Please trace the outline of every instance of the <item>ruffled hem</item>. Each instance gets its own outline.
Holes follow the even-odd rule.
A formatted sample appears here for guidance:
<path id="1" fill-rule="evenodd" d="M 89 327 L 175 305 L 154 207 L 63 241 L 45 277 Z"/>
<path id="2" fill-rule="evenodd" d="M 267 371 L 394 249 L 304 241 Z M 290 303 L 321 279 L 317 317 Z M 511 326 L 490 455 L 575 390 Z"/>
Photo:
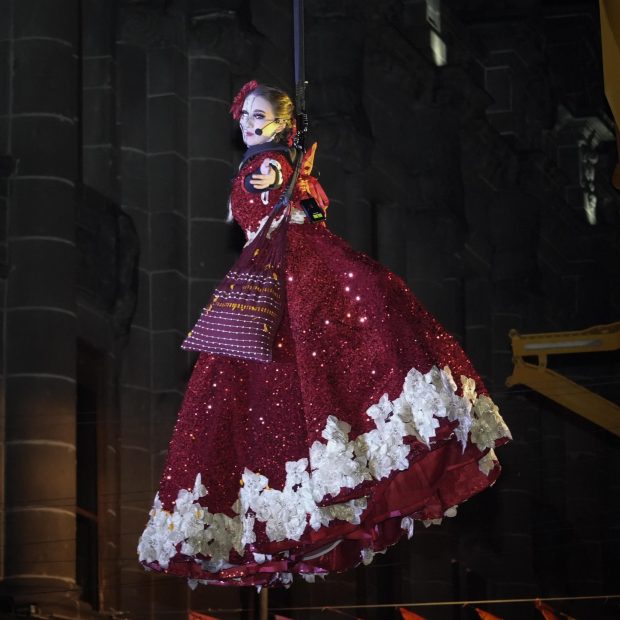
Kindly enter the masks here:
<path id="1" fill-rule="evenodd" d="M 359 525 L 338 521 L 316 531 L 310 531 L 299 541 L 287 540 L 256 548 L 250 544 L 243 560 L 237 564 L 227 563 L 215 570 L 207 570 L 212 560 L 199 554 L 193 557 L 179 553 L 170 560 L 167 568 L 162 568 L 158 562 L 142 562 L 150 569 L 187 578 L 191 588 L 199 584 L 230 586 L 289 586 L 295 574 L 311 582 L 330 573 L 345 571 L 362 563 L 369 564 L 375 555 L 384 552 L 406 535 L 409 539 L 413 534 L 415 521 L 428 526 L 441 523 L 443 518 L 455 516 L 457 506 L 494 483 L 501 470 L 492 450 L 483 454 L 474 446 L 468 446 L 464 455 L 456 442 L 449 442 L 427 454 L 408 469 L 376 485 L 369 495 L 368 508 L 362 513 Z M 505 443 L 507 437 L 497 443 Z"/>
<path id="2" fill-rule="evenodd" d="M 461 396 L 448 368 L 433 368 L 424 375 L 413 368 L 406 376 L 401 395 L 392 402 L 386 394 L 366 412 L 375 422 L 375 429 L 349 440 L 350 426 L 330 415 L 322 435 L 326 442 L 313 442 L 308 458 L 286 463 L 286 483 L 282 490 L 271 489 L 265 476 L 245 470 L 239 495 L 229 514 L 208 512 L 206 490 L 198 473 L 193 490 L 180 489 L 173 511 L 164 510 L 157 496 L 149 521 L 138 546 L 140 561 L 148 568 L 188 578 L 191 587 L 197 584 L 270 586 L 290 584 L 295 573 L 313 581 L 315 576 L 344 570 L 371 561 L 374 554 L 383 552 L 405 534 L 413 534 L 414 519 L 430 525 L 456 513 L 456 506 L 494 483 L 501 470 L 492 449 L 506 442 L 511 436 L 490 397 L 476 394 L 473 380 L 461 376 Z"/>

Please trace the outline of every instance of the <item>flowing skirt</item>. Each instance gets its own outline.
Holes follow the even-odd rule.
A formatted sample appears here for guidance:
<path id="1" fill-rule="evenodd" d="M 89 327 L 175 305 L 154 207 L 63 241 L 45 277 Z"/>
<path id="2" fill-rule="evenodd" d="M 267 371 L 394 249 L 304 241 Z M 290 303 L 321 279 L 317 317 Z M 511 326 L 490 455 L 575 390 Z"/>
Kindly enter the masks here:
<path id="1" fill-rule="evenodd" d="M 462 348 L 422 306 L 400 278 L 322 226 L 309 223 L 288 227 L 286 311 L 276 339 L 274 361 L 267 364 L 201 353 L 195 365 L 173 434 L 159 490 L 138 548 L 140 561 L 149 568 L 187 577 L 190 584 L 253 585 L 287 585 L 296 573 L 307 579 L 372 561 L 372 556 L 413 532 L 414 521 L 434 522 L 455 514 L 457 505 L 493 483 L 501 471 L 493 450 L 511 435 Z"/>

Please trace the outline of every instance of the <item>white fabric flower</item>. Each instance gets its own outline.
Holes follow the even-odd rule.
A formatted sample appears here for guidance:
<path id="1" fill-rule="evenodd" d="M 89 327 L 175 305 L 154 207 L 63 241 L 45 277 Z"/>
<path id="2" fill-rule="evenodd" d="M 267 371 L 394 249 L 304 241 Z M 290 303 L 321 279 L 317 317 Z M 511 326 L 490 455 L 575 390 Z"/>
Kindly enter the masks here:
<path id="1" fill-rule="evenodd" d="M 367 548 L 363 548 L 361 551 L 361 558 L 364 565 L 367 565 L 371 563 L 373 559 L 375 554 L 371 549 Z"/>
<path id="2" fill-rule="evenodd" d="M 308 467 L 308 459 L 304 458 L 297 461 L 290 461 L 285 464 L 286 476 L 285 490 L 288 489 L 292 492 L 295 487 L 300 487 L 308 484 L 309 480 Z"/>
<path id="3" fill-rule="evenodd" d="M 467 444 L 467 440 L 471 424 L 471 403 L 468 397 L 456 395 L 457 386 L 450 370 L 447 366 L 440 370 L 436 368 L 431 369 L 427 375 L 435 388 L 437 393 L 437 397 L 441 403 L 440 408 L 448 418 L 450 422 L 458 422 L 454 432 L 457 439 L 462 445 L 463 452 Z M 469 390 L 475 386 L 475 381 L 468 379 L 471 384 L 463 385 L 463 392 L 469 394 Z M 466 378 L 461 377 L 462 380 Z"/>
<path id="4" fill-rule="evenodd" d="M 268 479 L 260 474 L 252 472 L 246 468 L 243 473 L 242 478 L 242 485 L 239 493 L 239 497 L 241 512 L 245 513 L 250 508 L 256 511 L 254 507 L 261 493 L 268 485 Z"/>
<path id="5" fill-rule="evenodd" d="M 499 413 L 498 408 L 488 396 L 483 395 L 478 397 L 473 406 L 474 417 L 471 428 L 471 439 L 476 446 L 482 451 L 495 447 L 495 441 L 503 437 L 512 438 L 509 430 Z"/>
<path id="6" fill-rule="evenodd" d="M 401 528 L 407 532 L 407 538 L 410 539 L 412 538 L 414 531 L 414 519 L 408 516 L 402 518 L 401 523 Z"/>
<path id="7" fill-rule="evenodd" d="M 367 409 L 366 414 L 376 422 L 379 421 L 386 421 L 391 414 L 393 409 L 392 404 L 388 397 L 388 393 L 384 393 L 380 399 L 378 403 L 373 405 Z"/>
<path id="8" fill-rule="evenodd" d="M 320 508 L 322 514 L 329 517 L 328 523 L 336 518 L 353 524 L 359 524 L 361 515 L 367 506 L 367 499 L 363 497 L 343 503 L 332 505 Z"/>
<path id="9" fill-rule="evenodd" d="M 411 408 L 411 413 L 417 436 L 430 448 L 430 438 L 435 437 L 435 430 L 439 425 L 438 417 L 445 417 L 446 413 L 445 408 L 437 397 L 437 392 L 430 382 L 430 373 L 425 376 L 415 369 L 411 369 L 406 376 L 401 397 L 405 399 Z"/>
<path id="10" fill-rule="evenodd" d="M 488 453 L 483 456 L 478 462 L 479 469 L 484 475 L 488 476 L 489 474 L 495 467 L 498 462 L 494 450 L 490 449 Z"/>
<path id="11" fill-rule="evenodd" d="M 336 496 L 344 488 L 355 488 L 368 477 L 363 464 L 355 460 L 353 453 L 354 445 L 348 439 L 348 435 L 351 429 L 350 425 L 333 416 L 329 416 L 322 435 L 327 441 L 326 445 L 316 440 L 310 449 L 311 485 L 312 494 L 316 503 L 321 502 L 326 495 Z"/>
<path id="12" fill-rule="evenodd" d="M 443 515 L 443 517 L 434 519 L 423 520 L 423 523 L 425 527 L 430 527 L 431 525 L 440 525 L 443 522 L 443 517 L 453 517 L 456 516 L 457 513 L 457 506 L 453 506 L 445 510 Z"/>
<path id="13" fill-rule="evenodd" d="M 423 438 L 418 433 L 414 420 L 411 405 L 405 397 L 401 395 L 396 399 L 392 403 L 395 416 L 403 426 L 404 435 L 414 437 L 424 444 Z"/>
<path id="14" fill-rule="evenodd" d="M 289 587 L 293 580 L 293 576 L 292 573 L 288 572 L 280 572 L 282 573 L 277 573 L 279 580 L 285 587 Z"/>
<path id="15" fill-rule="evenodd" d="M 466 399 L 456 397 L 459 402 L 453 409 L 453 413 L 451 417 L 451 421 L 458 420 L 458 424 L 454 430 L 454 433 L 457 439 L 462 445 L 462 452 L 464 452 L 467 445 L 468 438 L 473 420 L 471 414 L 471 403 Z"/>
<path id="16" fill-rule="evenodd" d="M 388 476 L 394 471 L 407 469 L 408 465 L 407 456 L 411 448 L 402 441 L 403 436 L 394 425 L 385 425 L 383 429 L 376 429 L 359 436 L 353 443 L 358 464 L 361 460 L 360 454 L 367 460 L 368 473 L 374 478 L 379 480 Z"/>
<path id="17" fill-rule="evenodd" d="M 216 561 L 201 561 L 201 565 L 202 569 L 208 572 L 215 573 L 219 572 L 220 570 L 232 567 L 233 565 L 223 560 L 218 560 Z M 200 583 L 204 583 L 206 582 L 200 579 Z"/>
<path id="18" fill-rule="evenodd" d="M 451 518 L 456 516 L 457 514 L 457 506 L 452 506 L 444 511 L 444 517 L 449 517 Z"/>
<path id="19" fill-rule="evenodd" d="M 470 401 L 472 404 L 477 398 L 477 393 L 475 387 L 476 387 L 475 380 L 471 378 L 461 375 L 460 378 L 462 387 L 463 397 Z"/>
<path id="20" fill-rule="evenodd" d="M 150 519 L 138 545 L 138 553 L 141 561 L 150 562 L 158 562 L 162 568 L 167 568 L 170 560 L 177 552 L 178 548 L 182 554 L 193 555 L 202 551 L 205 522 L 208 517 L 208 512 L 197 502 L 200 498 L 206 495 L 207 491 L 201 481 L 201 475 L 198 473 L 192 492 L 184 488 L 179 491 L 173 513 L 163 510 L 161 502 L 157 494 L 150 515 Z"/>
<path id="21" fill-rule="evenodd" d="M 351 427 L 348 423 L 339 420 L 336 416 L 330 415 L 327 419 L 325 429 L 321 432 L 322 437 L 328 441 L 328 445 L 331 441 L 336 445 L 346 444 Z"/>

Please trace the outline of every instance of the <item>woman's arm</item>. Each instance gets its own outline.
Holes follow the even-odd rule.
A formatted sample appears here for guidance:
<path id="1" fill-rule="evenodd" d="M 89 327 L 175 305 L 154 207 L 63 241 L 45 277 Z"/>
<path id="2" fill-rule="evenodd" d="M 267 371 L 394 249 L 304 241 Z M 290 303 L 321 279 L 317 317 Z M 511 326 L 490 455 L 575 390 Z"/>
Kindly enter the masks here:
<path id="1" fill-rule="evenodd" d="M 259 171 L 252 174 L 247 175 L 244 181 L 245 188 L 251 192 L 261 192 L 265 190 L 277 189 L 281 187 L 283 179 L 282 168 L 281 164 L 277 160 L 269 158 L 265 158 L 261 163 Z"/>

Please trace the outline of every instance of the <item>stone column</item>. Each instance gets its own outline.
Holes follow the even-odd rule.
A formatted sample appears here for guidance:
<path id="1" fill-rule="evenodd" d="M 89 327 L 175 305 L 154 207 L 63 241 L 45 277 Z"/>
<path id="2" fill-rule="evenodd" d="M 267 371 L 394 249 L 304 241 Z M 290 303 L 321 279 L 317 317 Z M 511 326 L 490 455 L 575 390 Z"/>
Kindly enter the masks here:
<path id="1" fill-rule="evenodd" d="M 188 138 L 186 154 L 187 160 L 187 203 L 183 212 L 187 219 L 187 261 L 183 268 L 188 284 L 186 303 L 177 305 L 186 312 L 186 325 L 191 327 L 209 298 L 214 287 L 232 265 L 237 255 L 231 225 L 226 223 L 229 182 L 236 168 L 233 136 L 234 126 L 227 111 L 235 88 L 234 79 L 235 53 L 240 54 L 241 61 L 248 53 L 237 17 L 214 16 L 207 7 L 201 12 L 197 7 L 188 32 L 187 51 L 187 81 Z M 247 607 L 258 604 L 255 595 L 244 588 L 237 589 L 208 587 L 201 586 L 189 594 L 187 603 L 190 609 L 204 609 L 210 607 Z M 165 434 L 153 437 L 163 459 L 165 443 L 169 438 L 169 430 L 165 429 Z M 178 387 L 184 387 L 177 376 L 170 375 Z M 232 10 L 238 9 L 238 2 L 232 2 L 227 5 Z M 170 346 L 178 347 L 179 335 L 175 335 L 176 343 Z M 182 329 L 183 325 L 175 324 L 176 330 Z M 156 388 L 160 390 L 166 386 L 160 383 Z M 157 470 L 163 467 L 160 459 Z M 162 355 L 171 355 L 162 350 Z"/>
<path id="2" fill-rule="evenodd" d="M 153 496 L 151 484 L 150 411 L 151 364 L 149 334 L 150 317 L 149 278 L 140 261 L 138 273 L 138 302 L 131 326 L 127 345 L 122 354 L 119 384 L 120 414 L 120 519 L 119 554 L 122 559 L 119 566 L 120 589 L 120 610 L 131 612 L 140 611 L 148 616 L 151 609 L 151 578 L 138 563 L 136 552 L 137 540 L 147 519 Z M 151 32 L 146 26 L 148 14 L 123 10 L 118 15 L 116 50 L 117 89 L 116 98 L 119 150 L 119 201 L 122 209 L 132 220 L 139 238 L 140 256 L 149 256 L 149 223 L 146 186 L 147 164 L 146 150 L 147 146 L 147 56 L 139 32 Z"/>
<path id="3" fill-rule="evenodd" d="M 189 111 L 188 92 L 189 66 L 187 50 L 184 44 L 186 17 L 171 5 L 166 18 L 168 37 L 158 45 L 147 48 L 147 176 L 146 180 L 149 246 L 150 252 L 142 254 L 140 266 L 149 282 L 150 310 L 149 324 L 151 365 L 150 394 L 151 488 L 156 489 L 163 471 L 164 461 L 185 385 L 188 355 L 179 347 L 186 333 L 188 285 L 187 269 L 188 253 L 187 187 L 188 183 L 188 117 Z M 164 577 L 155 581 L 152 593 L 152 619 L 186 619 L 190 590 L 184 580 Z"/>
<path id="4" fill-rule="evenodd" d="M 75 253 L 75 185 L 78 177 L 77 94 L 77 53 L 79 6 L 78 0 L 60 0 L 51 4 L 22 0 L 1 3 L 3 15 L 10 11 L 9 54 L 10 58 L 8 148 L 18 164 L 10 182 L 8 207 L 9 271 L 7 282 L 5 331 L 6 335 L 6 548 L 2 589 L 20 604 L 36 603 L 43 613 L 71 614 L 76 607 L 78 595 L 75 578 L 75 526 L 76 476 L 75 427 L 76 370 Z"/>
<path id="5" fill-rule="evenodd" d="M 2 230 L 0 237 L 0 319 L 4 325 L 6 301 L 5 296 L 7 271 L 7 243 L 6 226 L 8 202 L 8 178 L 12 172 L 14 163 L 9 154 L 9 121 L 8 114 L 10 107 L 10 90 L 8 86 L 10 73 L 12 46 L 12 42 L 9 38 L 11 30 L 10 15 L 9 11 L 3 12 L 0 21 L 0 222 Z M 5 480 L 5 455 L 4 446 L 5 412 L 4 355 L 0 360 L 0 480 Z M 5 542 L 4 519 L 4 485 L 0 490 L 0 580 L 3 576 Z M 0 350 L 4 351 L 4 331 L 0 329 Z"/>
<path id="6" fill-rule="evenodd" d="M 81 102 L 81 172 L 83 185 L 78 207 L 77 226 L 77 250 L 81 257 L 78 279 L 80 291 L 78 302 L 78 338 L 96 351 L 95 356 L 83 355 L 91 349 L 78 350 L 78 384 L 89 378 L 90 387 L 96 387 L 97 409 L 95 415 L 97 442 L 97 493 L 98 579 L 91 581 L 91 598 L 96 584 L 99 609 L 121 609 L 120 593 L 123 586 L 120 573 L 120 479 L 118 367 L 127 315 L 131 306 L 128 282 L 122 277 L 134 247 L 127 216 L 121 215 L 117 204 L 119 191 L 116 110 L 116 63 L 114 38 L 116 23 L 116 3 L 96 0 L 81 0 Z M 90 474 L 81 470 L 82 464 L 78 456 L 78 481 Z M 79 397 L 77 423 L 80 430 L 80 401 Z M 95 370 L 103 375 L 92 378 Z M 78 453 L 81 457 L 80 442 L 78 438 Z M 78 485 L 78 505 L 81 499 Z"/>

